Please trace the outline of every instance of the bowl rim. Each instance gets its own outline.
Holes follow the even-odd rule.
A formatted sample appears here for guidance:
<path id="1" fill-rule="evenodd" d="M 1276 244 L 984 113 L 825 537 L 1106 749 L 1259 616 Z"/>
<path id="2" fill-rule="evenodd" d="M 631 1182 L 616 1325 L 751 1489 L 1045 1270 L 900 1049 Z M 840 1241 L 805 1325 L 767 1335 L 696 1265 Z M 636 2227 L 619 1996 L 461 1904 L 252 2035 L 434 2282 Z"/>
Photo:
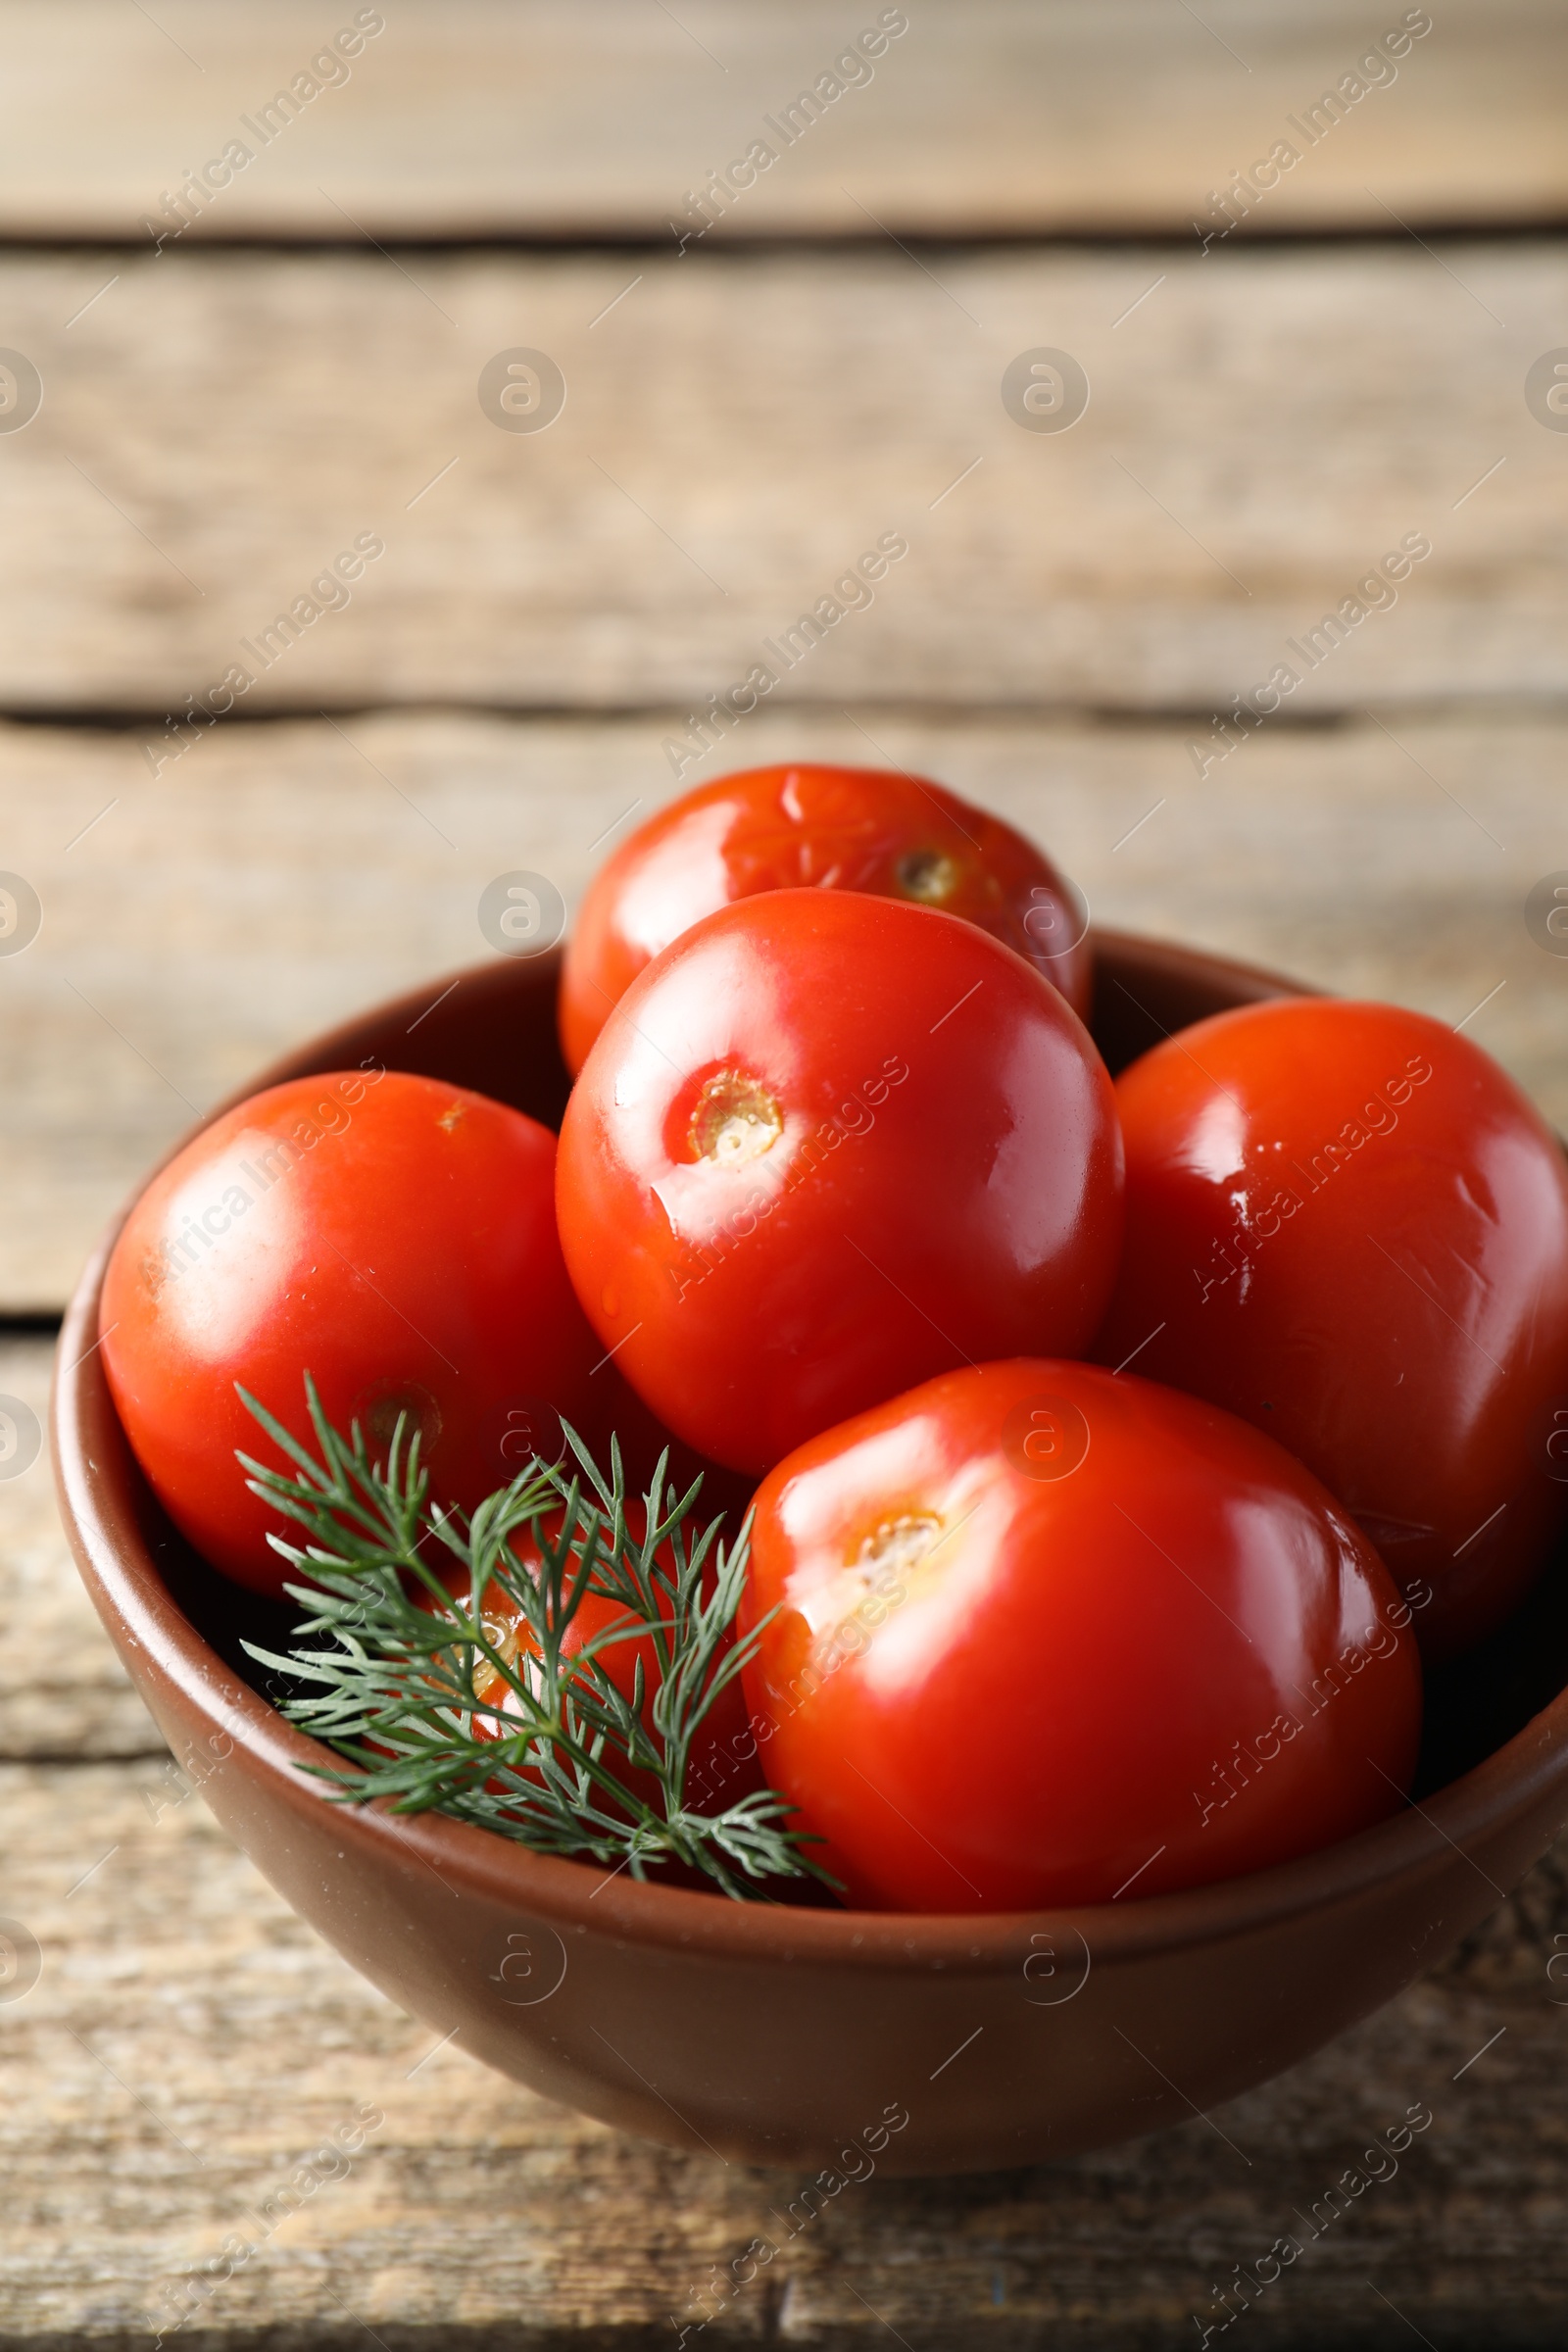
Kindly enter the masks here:
<path id="1" fill-rule="evenodd" d="M 988 1976 L 1016 1970 L 1038 1936 L 1077 1935 L 1098 1966 L 1141 1962 L 1275 1929 L 1300 1915 L 1405 1885 L 1410 1895 L 1456 1851 L 1506 1899 L 1465 1844 L 1494 1840 L 1555 1790 L 1568 1824 L 1568 1685 L 1534 1717 L 1463 1776 L 1371 1829 L 1289 1862 L 1191 1889 L 1091 1905 L 967 1914 L 802 1909 L 636 1881 L 587 1862 L 536 1853 L 498 1835 L 436 1813 L 396 1817 L 383 1800 L 336 1806 L 339 1835 L 370 1860 L 422 1868 L 499 1908 L 670 1952 L 700 1952 L 716 1959 Z M 151 1498 L 113 1405 L 97 1343 L 99 1298 L 109 1252 L 152 1168 L 111 1219 L 81 1274 L 62 1323 L 50 1405 L 59 1509 L 84 1583 L 139 1684 L 138 1657 L 216 1737 L 225 1736 L 297 1810 L 328 1802 L 312 1768 L 337 1761 L 330 1750 L 294 1726 L 225 1664 L 169 1592 L 137 1522 Z M 1323 993 L 1261 967 L 1135 934 L 1096 928 L 1095 944 L 1136 954 L 1145 966 L 1219 988 L 1278 996 Z M 333 1066 L 331 1049 L 356 1040 L 368 1020 L 426 1009 L 437 981 L 382 1002 L 281 1056 L 187 1129 L 158 1163 L 160 1168 L 221 1112 L 272 1083 Z M 484 995 L 515 984 L 514 964 L 467 965 L 449 982 Z"/>

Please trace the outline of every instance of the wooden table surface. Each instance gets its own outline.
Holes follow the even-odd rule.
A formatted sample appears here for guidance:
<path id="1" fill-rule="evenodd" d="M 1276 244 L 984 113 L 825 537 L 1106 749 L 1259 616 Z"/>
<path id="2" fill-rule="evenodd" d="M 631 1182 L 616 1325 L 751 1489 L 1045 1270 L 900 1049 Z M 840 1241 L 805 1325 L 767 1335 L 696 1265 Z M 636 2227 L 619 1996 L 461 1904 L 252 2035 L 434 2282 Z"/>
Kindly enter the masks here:
<path id="1" fill-rule="evenodd" d="M 686 781 L 793 753 L 923 768 L 1036 830 L 1082 883 L 1098 919 L 1182 937 L 1463 1021 L 1568 1126 L 1568 966 L 1526 928 L 1531 887 L 1568 866 L 1568 436 L 1544 397 L 1568 337 L 1568 31 L 1547 0 L 1364 11 L 1285 0 L 927 0 L 847 14 L 816 0 L 416 0 L 340 15 L 359 46 L 295 0 L 262 12 L 206 0 L 0 0 L 0 867 L 36 893 L 42 927 L 0 964 L 0 1390 L 41 1416 L 55 1321 L 94 1232 L 156 1152 L 268 1056 L 367 1002 L 480 957 L 478 892 L 511 867 L 546 872 L 571 905 L 608 841 Z M 147 2345 L 172 2328 L 197 2347 L 627 2347 L 675 2342 L 710 2271 L 777 2224 L 799 2182 L 627 2139 L 481 2072 L 352 1975 L 255 1875 L 177 1776 L 74 1579 L 41 1458 L 0 1485 L 0 2352 Z M 1257 2346 L 1560 2345 L 1568 2302 L 1568 1851 L 1558 1851 L 1450 1963 L 1285 2080 L 1158 2139 L 1015 2176 L 858 2186 L 798 2234 L 707 2339 L 1118 2352 L 1200 2340 L 1214 2298 L 1415 2102 L 1433 2124 L 1247 2318 Z M 693 719 L 884 532 L 907 542 L 868 607 L 845 611 L 755 714 L 704 749 Z M 1023 430 L 1002 388 L 1010 362 L 1044 348 L 1076 358 L 1091 397 L 1068 432 Z M 501 431 L 479 393 L 486 363 L 520 348 L 550 355 L 566 398 L 546 431 Z M 809 88 L 820 102 L 708 233 L 679 249 L 690 199 Z M 1215 720 L 1283 662 L 1300 683 L 1224 758 Z M 1225 237 L 1216 197 L 1282 140 L 1300 150 Z M 163 205 L 232 139 L 254 150 L 182 228 Z M 355 539 L 376 542 L 346 601 L 317 582 Z M 1412 539 L 1428 546 L 1393 593 L 1356 586 Z M 1331 652 L 1300 652 L 1328 612 L 1349 614 Z"/>

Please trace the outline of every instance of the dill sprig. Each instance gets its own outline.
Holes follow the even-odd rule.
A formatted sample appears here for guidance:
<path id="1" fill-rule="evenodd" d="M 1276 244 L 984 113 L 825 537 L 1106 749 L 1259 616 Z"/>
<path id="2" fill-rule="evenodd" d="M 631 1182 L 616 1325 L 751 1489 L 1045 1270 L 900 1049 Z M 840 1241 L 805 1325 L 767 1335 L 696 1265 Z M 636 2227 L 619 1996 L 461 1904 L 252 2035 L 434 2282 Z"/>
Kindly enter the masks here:
<path id="1" fill-rule="evenodd" d="M 629 1524 L 618 1445 L 612 1440 L 608 1480 L 570 1428 L 571 1470 L 535 1459 L 468 1515 L 430 1504 L 417 1433 L 400 1416 L 384 1460 L 372 1459 L 357 1420 L 347 1441 L 329 1424 L 310 1377 L 305 1387 L 319 1456 L 314 1456 L 243 1387 L 242 1401 L 297 1470 L 293 1476 L 239 1453 L 250 1490 L 306 1530 L 305 1545 L 268 1539 L 307 1582 L 284 1587 L 306 1613 L 286 1657 L 245 1642 L 250 1656 L 309 1687 L 280 1702 L 284 1715 L 352 1762 L 352 1773 L 317 1766 L 340 1802 L 386 1798 L 396 1813 L 439 1810 L 547 1853 L 584 1857 L 641 1879 L 663 1863 L 686 1864 L 734 1899 L 766 1899 L 766 1881 L 808 1876 L 835 1884 L 806 1850 L 808 1836 L 785 1825 L 790 1803 L 773 1789 L 752 1790 L 714 1812 L 685 1802 L 692 1748 L 703 1722 L 757 1649 L 762 1625 L 730 1642 L 749 1552 L 750 1518 L 727 1547 L 717 1518 L 693 1537 L 688 1527 L 703 1482 L 677 1497 L 662 1456 L 645 1498 L 642 1535 Z M 649 1714 L 641 1655 L 623 1692 L 604 1660 L 627 1641 L 650 1643 L 660 1672 Z M 618 1604 L 616 1613 L 564 1657 L 567 1632 L 590 1592 Z M 537 1554 L 537 1568 L 516 1556 L 519 1535 Z M 437 1573 L 443 1550 L 465 1576 Z"/>

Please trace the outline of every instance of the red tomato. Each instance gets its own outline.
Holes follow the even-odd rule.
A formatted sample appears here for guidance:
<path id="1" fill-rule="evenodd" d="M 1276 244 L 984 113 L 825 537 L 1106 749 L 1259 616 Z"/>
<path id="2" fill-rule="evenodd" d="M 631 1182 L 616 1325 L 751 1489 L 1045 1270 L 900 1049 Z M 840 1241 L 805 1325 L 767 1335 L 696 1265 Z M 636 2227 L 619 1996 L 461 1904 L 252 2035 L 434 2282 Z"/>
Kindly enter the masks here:
<path id="1" fill-rule="evenodd" d="M 745 1679 L 765 1776 L 827 1841 L 821 1857 L 861 1907 L 946 1912 L 1127 1900 L 1258 1870 L 1352 1835 L 1397 1810 L 1416 1765 L 1421 1678 L 1408 1616 L 1375 1551 L 1328 1494 L 1284 1450 L 1222 1412 L 1149 1383 L 1074 1362 L 1013 1360 L 951 1373 L 817 1438 L 778 1465 L 759 1490 L 747 1622 L 782 1603 Z"/>
<path id="2" fill-rule="evenodd" d="M 300 1531 L 248 1493 L 234 1449 L 287 1466 L 234 1392 L 241 1382 L 297 1436 L 311 1445 L 303 1375 L 313 1374 L 329 1419 L 346 1435 L 355 1416 L 383 1451 L 401 1407 L 418 1425 L 435 1499 L 469 1508 L 516 1474 L 562 1412 L 593 1441 L 598 1432 L 590 1369 L 602 1353 L 570 1292 L 552 1210 L 556 1138 L 531 1119 L 485 1097 L 422 1077 L 370 1070 L 316 1076 L 265 1091 L 213 1122 L 155 1178 L 133 1208 L 108 1264 L 101 1314 L 105 1370 L 131 1446 L 166 1509 L 197 1548 L 237 1581 L 275 1595 L 293 1573 L 265 1541 L 270 1529 L 293 1538 Z"/>
<path id="3" fill-rule="evenodd" d="M 1092 976 L 1085 918 L 1072 887 L 1036 847 L 1006 824 L 937 783 L 896 771 L 797 763 L 729 774 L 681 796 L 629 836 L 591 881 L 564 956 L 559 1021 L 566 1065 L 577 1071 L 614 1004 L 649 961 L 702 916 L 759 892 L 805 886 L 859 891 L 940 908 L 977 924 L 1037 964 L 1087 1020 Z"/>
<path id="4" fill-rule="evenodd" d="M 1450 1656 L 1492 1630 L 1518 1602 L 1541 1567 L 1566 1500 L 1547 1456 L 1553 1406 L 1568 1407 L 1568 1174 L 1561 1148 L 1519 1090 L 1483 1051 L 1440 1022 L 1394 1006 L 1301 998 L 1255 1005 L 1197 1023 L 1124 1071 L 1116 1090 L 1128 1148 L 1128 1238 L 1120 1284 L 1096 1354 L 1206 1396 L 1274 1435 L 1333 1491 L 1381 1549 L 1399 1588 L 1420 1601 L 1415 1626 L 1428 1658 Z"/>
<path id="5" fill-rule="evenodd" d="M 1064 1352 L 1087 1348 L 1113 1282 L 1120 1236 L 1120 1150 L 1108 1077 L 1087 1034 L 1058 992 L 983 931 L 945 914 L 860 894 L 793 890 L 760 896 L 707 917 L 656 959 L 618 1004 L 582 1071 L 564 1121 L 557 1192 L 563 1244 L 581 1301 L 619 1367 L 668 1427 L 719 1463 L 760 1471 L 817 1431 L 941 1368 L 1027 1348 Z"/>

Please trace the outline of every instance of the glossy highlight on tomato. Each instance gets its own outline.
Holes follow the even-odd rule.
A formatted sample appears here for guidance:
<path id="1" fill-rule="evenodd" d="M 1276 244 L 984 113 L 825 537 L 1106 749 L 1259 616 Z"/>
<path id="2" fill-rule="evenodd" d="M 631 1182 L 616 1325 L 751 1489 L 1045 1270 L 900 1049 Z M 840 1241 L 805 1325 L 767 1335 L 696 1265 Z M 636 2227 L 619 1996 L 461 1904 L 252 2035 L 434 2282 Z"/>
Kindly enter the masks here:
<path id="1" fill-rule="evenodd" d="M 1561 1527 L 1568 1491 L 1549 1455 L 1554 1408 L 1568 1406 L 1568 1169 L 1561 1147 L 1522 1093 L 1485 1051 L 1437 1020 L 1390 1005 L 1302 997 L 1217 1014 L 1150 1052 L 1121 1074 L 1116 1090 L 1128 1152 L 1128 1239 L 1115 1298 L 1094 1352 L 1206 1397 L 1277 1437 L 1330 1488 L 1379 1546 L 1400 1590 L 1430 1596 L 1414 1619 L 1425 1655 L 1436 1661 L 1469 1646 L 1499 1625 L 1529 1590 Z"/>
<path id="2" fill-rule="evenodd" d="M 766 1781 L 792 1798 L 855 1906 L 931 1912 L 1009 1910 L 1131 1899 L 1259 1870 L 1353 1835 L 1399 1809 L 1416 1764 L 1422 1690 L 1410 1617 L 1373 1547 L 1332 1496 L 1282 1448 L 1233 1417 L 1171 1390 L 1078 1362 L 1014 1360 L 951 1372 L 817 1437 L 777 1465 L 760 1488 L 744 1625 L 778 1607 L 744 1677 Z"/>
<path id="3" fill-rule="evenodd" d="M 154 1179 L 135 1204 L 108 1262 L 101 1309 L 102 1352 L 115 1402 L 138 1459 L 170 1516 L 203 1554 L 237 1581 L 275 1595 L 294 1574 L 266 1541 L 293 1527 L 248 1492 L 235 1450 L 286 1466 L 235 1392 L 241 1383 L 300 1439 L 310 1442 L 303 1376 L 312 1374 L 329 1420 L 344 1434 L 358 1417 L 373 1449 L 384 1452 L 401 1410 L 419 1431 L 434 1498 L 470 1509 L 540 1452 L 560 1451 L 559 1416 L 600 1439 L 591 1370 L 602 1352 L 577 1304 L 562 1259 L 554 1216 L 555 1137 L 538 1123 L 483 1095 L 379 1067 L 299 1079 L 261 1093 L 214 1120 Z"/>
<path id="4" fill-rule="evenodd" d="M 557 1193 L 564 1250 L 584 1308 L 616 1365 L 668 1427 L 716 1462 L 760 1472 L 816 1431 L 937 1371 L 993 1355 L 1086 1348 L 1113 1284 L 1120 1238 L 1120 1149 L 1108 1073 L 1061 994 L 988 934 L 950 915 L 866 895 L 796 889 L 752 898 L 705 918 L 652 963 L 617 1004 L 579 1077 L 563 1125 Z"/>
<path id="5" fill-rule="evenodd" d="M 1092 977 L 1086 916 L 1071 885 L 1037 848 L 1006 823 L 934 781 L 894 770 L 797 762 L 728 774 L 679 797 L 637 829 L 606 861 L 589 885 L 564 958 L 558 1017 L 567 1067 L 578 1070 L 615 1002 L 646 965 L 694 922 L 725 905 L 766 890 L 807 887 L 866 892 L 943 910 L 976 924 L 1032 961 L 1087 1020 Z"/>

